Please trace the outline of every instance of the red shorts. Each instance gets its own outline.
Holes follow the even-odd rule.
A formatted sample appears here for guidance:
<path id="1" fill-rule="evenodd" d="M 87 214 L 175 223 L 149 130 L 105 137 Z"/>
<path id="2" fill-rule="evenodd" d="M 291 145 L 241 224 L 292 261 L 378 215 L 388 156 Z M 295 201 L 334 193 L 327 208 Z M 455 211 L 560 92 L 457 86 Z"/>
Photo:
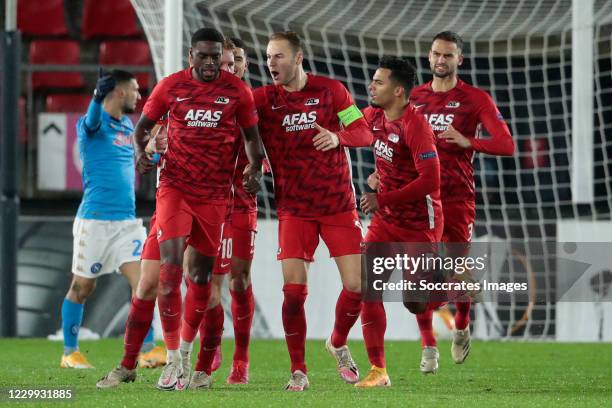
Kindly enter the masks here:
<path id="1" fill-rule="evenodd" d="M 455 201 L 457 202 L 443 202 L 444 226 L 442 241 L 446 242 L 467 243 L 471 242 L 472 239 L 473 225 L 475 218 L 475 202 Z"/>
<path id="2" fill-rule="evenodd" d="M 446 245 L 446 255 L 458 257 L 467 256 L 470 250 L 470 245 L 472 238 L 474 220 L 475 220 L 475 202 L 455 201 L 457 202 L 443 202 L 444 224 L 444 229 L 442 241 L 446 243 L 450 243 L 450 245 Z"/>
<path id="3" fill-rule="evenodd" d="M 257 212 L 241 213 L 235 211 L 232 215 L 232 222 L 233 256 L 245 260 L 252 260 L 254 255 L 255 245 L 255 239 L 257 231 Z"/>
<path id="4" fill-rule="evenodd" d="M 141 256 L 141 260 L 160 260 L 160 255 L 159 244 L 157 240 L 156 215 L 155 211 L 151 218 L 150 224 L 150 228 L 149 233 L 146 239 L 144 244 L 143 249 Z"/>
<path id="5" fill-rule="evenodd" d="M 277 256 L 278 260 L 293 258 L 302 259 L 311 263 L 314 259 L 314 254 L 318 245 L 320 235 L 327 246 L 331 257 L 336 257 L 361 253 L 362 229 L 356 210 L 311 219 L 307 219 L 291 216 L 281 216 L 279 220 L 279 247 Z"/>
<path id="6" fill-rule="evenodd" d="M 435 243 L 441 241 L 443 227 L 442 223 L 437 224 L 435 228 L 430 230 L 412 230 L 398 227 L 386 221 L 376 213 L 372 219 L 365 237 L 364 242 L 408 242 L 421 243 L 430 242 Z"/>
<path id="7" fill-rule="evenodd" d="M 157 239 L 160 243 L 167 240 L 187 236 L 189 244 L 204 256 L 217 256 L 219 249 L 224 221 L 227 209 L 227 203 L 211 203 L 201 202 L 171 187 L 163 186 L 158 189 L 157 196 L 156 211 Z"/>

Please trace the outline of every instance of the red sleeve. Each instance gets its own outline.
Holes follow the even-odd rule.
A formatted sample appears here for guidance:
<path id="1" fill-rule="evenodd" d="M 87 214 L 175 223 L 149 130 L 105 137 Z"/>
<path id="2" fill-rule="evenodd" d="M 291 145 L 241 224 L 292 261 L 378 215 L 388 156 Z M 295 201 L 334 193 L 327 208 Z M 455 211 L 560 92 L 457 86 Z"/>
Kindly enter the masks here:
<path id="1" fill-rule="evenodd" d="M 357 107 L 352 97 L 346 88 L 338 81 L 334 81 L 335 86 L 332 90 L 334 109 L 339 116 L 348 109 L 352 111 L 355 115 L 349 115 L 350 119 L 348 125 L 342 123 L 342 130 L 336 132 L 340 145 L 348 147 L 361 147 L 370 146 L 373 141 L 373 136 L 369 127 L 362 114 Z"/>
<path id="2" fill-rule="evenodd" d="M 484 103 L 480 109 L 478 116 L 479 121 L 491 136 L 486 139 L 478 138 L 470 139 L 473 149 L 476 151 L 493 155 L 510 156 L 514 154 L 515 149 L 515 145 L 509 129 L 502 116 L 491 97 L 485 93 Z"/>
<path id="3" fill-rule="evenodd" d="M 399 190 L 376 194 L 380 206 L 399 204 L 403 202 L 421 200 L 427 195 L 439 189 L 440 187 L 440 164 L 434 140 L 434 134 L 430 126 L 425 122 L 424 118 L 420 115 L 413 113 L 405 128 L 405 138 L 411 150 L 416 169 L 418 173 L 418 177 Z"/>
<path id="4" fill-rule="evenodd" d="M 148 98 L 143 109 L 143 114 L 148 118 L 154 121 L 159 120 L 163 115 L 167 113 L 170 108 L 170 100 L 168 91 L 170 87 L 170 83 L 169 76 L 161 80 L 154 88 L 151 94 Z"/>
<path id="5" fill-rule="evenodd" d="M 257 125 L 258 121 L 258 117 L 255 105 L 253 94 L 250 88 L 243 84 L 242 85 L 240 100 L 238 105 L 236 113 L 236 117 L 238 125 L 244 129 L 247 129 Z"/>

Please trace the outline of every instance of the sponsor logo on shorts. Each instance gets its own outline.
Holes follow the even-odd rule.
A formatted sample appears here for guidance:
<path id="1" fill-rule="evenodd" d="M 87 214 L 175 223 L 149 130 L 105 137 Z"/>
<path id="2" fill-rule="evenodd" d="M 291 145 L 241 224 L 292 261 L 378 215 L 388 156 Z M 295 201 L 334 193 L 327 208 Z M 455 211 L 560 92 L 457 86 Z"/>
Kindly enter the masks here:
<path id="1" fill-rule="evenodd" d="M 279 247 L 277 251 L 277 255 L 280 255 L 282 251 L 282 248 Z"/>
<path id="2" fill-rule="evenodd" d="M 102 265 L 100 262 L 95 262 L 97 263 L 92 264 L 90 270 L 92 274 L 96 274 L 101 271 Z"/>
<path id="3" fill-rule="evenodd" d="M 231 264 L 229 263 L 223 263 L 219 266 L 222 268 L 225 268 L 229 266 Z"/>

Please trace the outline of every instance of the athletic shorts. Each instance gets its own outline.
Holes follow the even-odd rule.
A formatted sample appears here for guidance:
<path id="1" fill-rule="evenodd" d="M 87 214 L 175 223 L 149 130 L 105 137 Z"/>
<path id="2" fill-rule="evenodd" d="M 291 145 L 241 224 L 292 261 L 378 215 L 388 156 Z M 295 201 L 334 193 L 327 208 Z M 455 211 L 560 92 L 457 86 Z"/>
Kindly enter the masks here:
<path id="1" fill-rule="evenodd" d="M 361 253 L 361 243 L 363 238 L 361 223 L 357 214 L 356 210 L 346 212 L 315 218 L 306 219 L 292 216 L 280 216 L 279 221 L 279 246 L 277 256 L 277 260 L 295 258 L 310 262 L 314 261 L 314 254 L 319 242 L 319 235 L 329 249 L 330 257 L 336 257 Z"/>
<path id="2" fill-rule="evenodd" d="M 149 233 L 146 238 L 141 256 L 141 260 L 160 260 L 160 253 L 159 244 L 157 240 L 156 217 L 156 213 L 154 212 L 151 218 Z"/>
<path id="3" fill-rule="evenodd" d="M 446 243 L 451 243 L 451 245 L 447 245 L 447 251 L 446 255 L 460 257 L 465 256 L 469 253 L 473 230 L 473 226 L 475 218 L 475 202 L 470 202 L 459 201 L 455 202 L 443 202 L 444 226 L 442 241 Z"/>
<path id="4" fill-rule="evenodd" d="M 366 242 L 405 242 L 424 243 L 428 242 L 435 243 L 440 242 L 442 237 L 443 224 L 441 222 L 433 229 L 412 230 L 399 227 L 386 221 L 377 213 L 375 213 L 368 228 L 364 241 Z"/>
<path id="5" fill-rule="evenodd" d="M 182 237 L 187 237 L 189 245 L 205 256 L 217 256 L 218 254 L 227 207 L 227 202 L 212 203 L 204 202 L 188 196 L 183 192 L 167 186 L 162 186 L 157 190 L 156 213 L 157 239 L 159 243 L 171 239 Z"/>
<path id="6" fill-rule="evenodd" d="M 139 261 L 141 255 L 142 247 L 146 237 L 146 232 L 141 219 L 114 221 L 87 219 L 76 217 L 73 224 L 73 250 L 72 273 L 81 277 L 93 279 L 108 273 L 119 272 L 119 267 L 126 263 Z"/>

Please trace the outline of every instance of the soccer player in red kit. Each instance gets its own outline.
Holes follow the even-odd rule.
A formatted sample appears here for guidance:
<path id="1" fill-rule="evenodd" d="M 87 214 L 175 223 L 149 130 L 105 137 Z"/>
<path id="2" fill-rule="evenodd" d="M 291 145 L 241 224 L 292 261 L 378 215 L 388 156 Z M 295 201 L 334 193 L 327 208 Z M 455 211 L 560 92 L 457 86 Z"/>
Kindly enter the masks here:
<path id="1" fill-rule="evenodd" d="M 443 242 L 462 244 L 459 250 L 453 249 L 451 256 L 465 256 L 469 251 L 475 214 L 475 194 L 472 159 L 475 152 L 508 156 L 513 154 L 515 146 L 509 129 L 491 97 L 484 91 L 468 84 L 458 78 L 457 69 L 463 62 L 463 42 L 459 34 L 445 30 L 434 37 L 429 55 L 429 59 L 433 80 L 413 89 L 409 99 L 421 115 L 425 116 L 436 136 L 441 166 L 441 194 L 444 216 Z M 470 334 L 469 325 L 471 301 L 463 296 L 456 304 L 455 326 L 451 351 L 455 363 L 463 363 L 470 350 Z M 438 354 L 432 327 L 432 312 L 434 307 L 439 306 L 439 302 L 431 304 L 427 311 L 416 316 L 424 346 L 421 367 L 421 372 L 436 372 L 438 365 Z M 482 126 L 486 129 L 491 137 L 481 138 Z"/>
<path id="2" fill-rule="evenodd" d="M 348 334 L 358 317 L 361 309 L 361 226 L 356 210 L 356 201 L 352 183 L 350 165 L 346 146 L 370 146 L 372 139 L 371 132 L 349 93 L 339 81 L 325 77 L 305 73 L 302 66 L 303 51 L 299 37 L 293 31 L 272 34 L 267 46 L 267 64 L 274 84 L 254 89 L 254 95 L 260 119 L 259 125 L 273 176 L 276 207 L 279 219 L 279 245 L 277 257 L 281 262 L 284 277 L 282 315 L 285 335 L 291 362 L 291 377 L 285 389 L 293 391 L 304 391 L 309 385 L 304 357 L 306 330 L 304 305 L 307 295 L 307 271 L 321 236 L 326 244 L 339 269 L 343 287 L 336 306 L 336 317 L 333 333 L 326 343 L 327 350 L 335 357 L 339 374 L 344 381 L 354 384 L 359 378 L 357 369 L 346 344 Z"/>
<path id="3" fill-rule="evenodd" d="M 174 390 L 182 374 L 181 356 L 179 350 L 179 331 L 181 323 L 181 305 L 180 284 L 182 277 L 184 247 L 188 245 L 189 282 L 185 302 L 184 323 L 198 330 L 209 301 L 211 272 L 219 248 L 237 151 L 237 126 L 243 129 L 245 147 L 251 166 L 245 170 L 246 190 L 253 192 L 258 190 L 262 155 L 257 123 L 257 117 L 250 89 L 234 76 L 219 69 L 224 38 L 216 29 L 199 29 L 192 37 L 190 55 L 193 66 L 164 78 L 154 89 L 144 108 L 143 114 L 136 128 L 137 160 L 148 164 L 150 157 L 144 152 L 145 134 L 164 113 L 169 112 L 168 136 L 168 148 L 164 156 L 164 166 L 161 171 L 156 207 L 157 238 L 159 243 L 161 260 L 158 295 L 158 300 L 164 337 L 168 351 L 168 361 L 158 381 L 158 389 Z M 193 388 L 209 388 L 211 383 L 210 374 L 202 369 L 202 348 L 189 385 Z"/>
<path id="4" fill-rule="evenodd" d="M 382 57 L 369 88 L 371 98 L 370 107 L 365 108 L 363 113 L 374 135 L 374 151 L 376 159 L 376 183 L 371 185 L 377 192 L 364 194 L 359 201 L 364 212 L 374 214 L 365 237 L 365 242 L 403 242 L 416 243 L 415 248 L 433 245 L 440 240 L 442 232 L 442 209 L 439 195 L 440 167 L 432 130 L 413 106 L 409 106 L 408 98 L 415 81 L 416 70 L 408 61 L 397 57 Z M 385 368 L 384 337 L 386 322 L 385 310 L 382 301 L 365 299 L 362 310 L 362 328 L 372 369 L 366 378 L 355 385 L 359 387 L 390 386 L 390 381 Z M 376 320 L 385 324 L 378 326 Z"/>
<path id="5" fill-rule="evenodd" d="M 226 274 L 230 276 L 229 289 L 232 301 L 231 306 L 235 345 L 232 368 L 226 381 L 230 384 L 247 384 L 249 379 L 249 356 L 248 349 L 255 305 L 250 280 L 250 270 L 254 252 L 254 244 L 257 225 L 257 196 L 246 191 L 242 183 L 244 169 L 249 163 L 245 150 L 240 146 L 233 179 L 232 198 L 229 205 L 219 254 L 213 270 L 211 298 L 200 331 L 201 342 L 205 343 L 206 369 L 210 366 L 212 372 L 219 368 L 221 361 L 221 350 L 220 346 L 224 322 L 224 312 L 221 302 L 221 290 Z M 239 39 L 227 39 L 221 62 L 221 69 L 226 69 L 241 79 L 245 72 L 246 56 L 244 45 Z M 185 341 L 185 334 L 193 341 L 194 333 L 187 327 L 189 333 L 183 333 L 181 344 L 184 370 L 189 371 L 189 355 L 192 344 Z"/>

